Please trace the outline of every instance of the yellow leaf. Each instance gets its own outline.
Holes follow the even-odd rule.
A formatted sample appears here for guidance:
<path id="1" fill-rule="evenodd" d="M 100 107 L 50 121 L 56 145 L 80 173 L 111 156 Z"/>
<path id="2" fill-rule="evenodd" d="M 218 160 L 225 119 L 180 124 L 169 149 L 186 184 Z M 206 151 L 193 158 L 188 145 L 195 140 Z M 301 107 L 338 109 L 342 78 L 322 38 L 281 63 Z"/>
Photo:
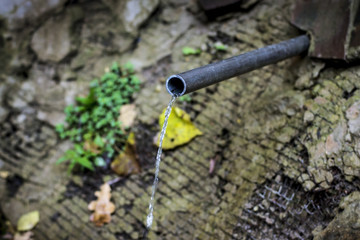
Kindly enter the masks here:
<path id="1" fill-rule="evenodd" d="M 137 158 L 135 146 L 135 136 L 133 132 L 131 132 L 128 137 L 125 147 L 124 151 L 119 154 L 111 164 L 111 169 L 117 174 L 121 176 L 126 176 L 132 174 L 136 174 L 140 172 L 141 171 Z"/>
<path id="2" fill-rule="evenodd" d="M 128 137 L 127 139 L 127 143 L 131 145 L 135 145 L 135 136 L 134 132 L 131 132 Z"/>
<path id="3" fill-rule="evenodd" d="M 197 136 L 202 134 L 202 132 L 194 126 L 194 125 L 191 121 L 190 116 L 186 112 L 179 108 L 174 107 L 169 118 L 167 128 L 162 147 L 166 150 L 167 149 L 172 149 L 183 144 L 187 143 Z M 160 127 L 162 127 L 165 119 L 165 115 L 166 108 L 160 116 L 159 121 Z M 156 143 L 158 147 L 159 145 L 160 136 L 159 138 L 160 133 L 158 133 L 157 141 Z"/>
<path id="4" fill-rule="evenodd" d="M 39 221 L 39 211 L 33 211 L 26 214 L 22 215 L 18 221 L 17 226 L 18 231 L 27 231 L 33 229 Z"/>

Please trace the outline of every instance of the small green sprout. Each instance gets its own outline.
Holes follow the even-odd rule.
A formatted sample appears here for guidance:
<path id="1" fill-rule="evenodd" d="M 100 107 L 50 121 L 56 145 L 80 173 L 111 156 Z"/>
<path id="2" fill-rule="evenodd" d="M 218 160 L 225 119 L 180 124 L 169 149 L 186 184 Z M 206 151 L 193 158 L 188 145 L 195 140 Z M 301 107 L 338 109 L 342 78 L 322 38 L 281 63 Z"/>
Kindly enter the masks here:
<path id="1" fill-rule="evenodd" d="M 184 96 L 180 96 L 179 99 L 178 97 L 179 101 L 184 102 L 190 102 L 192 100 L 190 95 L 182 95 Z"/>
<path id="2" fill-rule="evenodd" d="M 214 45 L 215 49 L 218 51 L 227 51 L 228 47 L 228 46 L 225 45 L 220 42 L 216 42 Z"/>
<path id="3" fill-rule="evenodd" d="M 201 50 L 197 48 L 197 49 L 190 47 L 186 46 L 182 48 L 182 52 L 184 56 L 193 55 L 197 55 L 201 53 Z"/>

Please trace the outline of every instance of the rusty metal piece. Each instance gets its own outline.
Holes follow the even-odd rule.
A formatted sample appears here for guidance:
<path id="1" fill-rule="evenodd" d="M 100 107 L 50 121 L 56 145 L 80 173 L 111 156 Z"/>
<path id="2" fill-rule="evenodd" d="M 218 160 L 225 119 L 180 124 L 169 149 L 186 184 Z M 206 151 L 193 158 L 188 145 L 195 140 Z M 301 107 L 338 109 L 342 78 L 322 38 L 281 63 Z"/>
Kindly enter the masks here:
<path id="1" fill-rule="evenodd" d="M 297 0 L 294 6 L 291 21 L 294 25 L 303 30 L 308 32 L 311 36 L 311 45 L 309 51 L 309 56 L 320 58 L 350 60 L 350 59 L 359 58 L 359 54 L 356 55 L 357 49 L 360 45 L 360 31 L 359 0 Z"/>
<path id="2" fill-rule="evenodd" d="M 360 3 L 356 11 L 355 18 L 353 24 L 353 29 L 351 35 L 350 47 L 356 47 L 360 45 Z"/>

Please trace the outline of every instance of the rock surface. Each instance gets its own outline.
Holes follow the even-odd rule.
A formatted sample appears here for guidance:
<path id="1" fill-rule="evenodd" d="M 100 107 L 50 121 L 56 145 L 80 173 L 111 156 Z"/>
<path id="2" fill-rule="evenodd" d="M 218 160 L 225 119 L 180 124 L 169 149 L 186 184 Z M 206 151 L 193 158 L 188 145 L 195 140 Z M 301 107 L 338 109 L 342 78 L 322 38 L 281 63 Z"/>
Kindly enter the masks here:
<path id="1" fill-rule="evenodd" d="M 148 67 L 167 56 L 171 54 L 175 41 L 191 27 L 195 20 L 192 16 L 183 9 L 181 16 L 178 21 L 170 24 L 163 25 L 159 25 L 154 23 L 149 25 L 140 35 L 141 40 L 138 44 L 137 49 L 130 55 L 125 55 L 121 58 L 126 60 L 124 61 L 131 61 L 135 65 L 137 69 Z"/>
<path id="2" fill-rule="evenodd" d="M 12 29 L 19 29 L 28 23 L 32 24 L 37 23 L 39 19 L 54 12 L 55 11 L 59 11 L 63 6 L 66 0 L 14 0 L 10 1 L 0 1 L 0 16 L 8 20 L 8 26 Z"/>
<path id="3" fill-rule="evenodd" d="M 359 137 L 360 135 L 360 102 L 355 102 L 346 112 L 346 117 L 348 120 L 349 129 L 351 133 Z"/>
<path id="4" fill-rule="evenodd" d="M 152 13 L 157 7 L 160 1 L 158 0 L 150 0 L 146 1 L 136 0 L 126 0 L 122 1 L 106 0 L 102 1 L 109 6 L 111 10 L 120 20 L 124 28 L 124 30 L 130 34 L 136 34 L 139 28 L 149 17 Z"/>
<path id="5" fill-rule="evenodd" d="M 74 45 L 74 40 L 72 34 L 74 23 L 83 17 L 83 13 L 81 8 L 74 7 L 66 9 L 66 14 L 55 17 L 53 17 L 49 20 L 36 31 L 33 36 L 31 42 L 31 46 L 39 58 L 39 59 L 43 61 L 58 62 L 62 60 L 74 50 L 77 48 Z"/>

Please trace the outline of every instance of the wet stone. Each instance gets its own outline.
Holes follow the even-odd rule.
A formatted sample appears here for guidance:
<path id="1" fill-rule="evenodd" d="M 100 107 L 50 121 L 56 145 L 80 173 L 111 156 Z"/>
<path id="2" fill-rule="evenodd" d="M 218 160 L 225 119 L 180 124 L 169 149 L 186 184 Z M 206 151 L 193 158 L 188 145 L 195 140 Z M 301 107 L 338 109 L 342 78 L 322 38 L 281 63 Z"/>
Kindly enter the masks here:
<path id="1" fill-rule="evenodd" d="M 360 102 L 355 102 L 350 108 L 346 110 L 346 118 L 348 119 L 348 123 L 349 131 L 353 134 L 357 136 L 360 136 Z"/>
<path id="2" fill-rule="evenodd" d="M 10 91 L 11 92 L 6 100 L 9 106 L 15 109 L 20 109 L 20 110 L 28 106 L 30 102 L 34 101 L 36 93 L 36 87 L 34 83 L 30 81 L 26 81 L 19 85 L 14 86 Z"/>
<path id="3" fill-rule="evenodd" d="M 309 123 L 313 121 L 314 119 L 314 114 L 309 111 L 306 111 L 304 114 L 304 121 L 305 123 Z"/>
<path id="4" fill-rule="evenodd" d="M 329 155 L 334 154 L 338 154 L 342 147 L 346 133 L 347 133 L 347 128 L 346 123 L 343 122 L 338 124 L 333 133 L 330 134 L 327 138 L 325 146 L 326 150 L 326 154 Z"/>

